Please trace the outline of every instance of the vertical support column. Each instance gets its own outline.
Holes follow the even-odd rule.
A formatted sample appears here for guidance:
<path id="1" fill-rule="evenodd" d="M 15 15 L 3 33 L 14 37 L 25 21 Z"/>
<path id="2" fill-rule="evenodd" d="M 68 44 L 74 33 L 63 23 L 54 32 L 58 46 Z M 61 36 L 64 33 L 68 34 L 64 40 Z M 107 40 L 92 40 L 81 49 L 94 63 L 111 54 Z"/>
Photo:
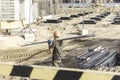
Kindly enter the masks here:
<path id="1" fill-rule="evenodd" d="M 59 3 L 58 5 L 58 0 L 54 0 L 54 14 L 57 15 L 58 13 L 58 7 Z"/>
<path id="2" fill-rule="evenodd" d="M 2 9 L 1 6 L 2 8 L 1 4 L 1 0 L 0 1 L 0 22 L 2 19 Z"/>
<path id="3" fill-rule="evenodd" d="M 83 10 L 82 8 L 83 12 L 83 20 L 82 29 L 84 29 L 84 16 L 85 10 L 84 12 L 85 8 L 84 10 L 85 6 L 85 4 L 84 0 L 83 1 Z"/>
<path id="4" fill-rule="evenodd" d="M 53 14 L 53 1 L 51 0 L 49 0 L 49 3 L 50 15 Z"/>
<path id="5" fill-rule="evenodd" d="M 31 11 L 32 4 L 32 0 L 25 0 L 24 2 L 25 8 L 24 6 L 25 10 L 24 8 L 25 12 L 24 10 L 25 14 L 25 24 L 31 23 L 33 21 L 32 14 L 32 9 Z"/>

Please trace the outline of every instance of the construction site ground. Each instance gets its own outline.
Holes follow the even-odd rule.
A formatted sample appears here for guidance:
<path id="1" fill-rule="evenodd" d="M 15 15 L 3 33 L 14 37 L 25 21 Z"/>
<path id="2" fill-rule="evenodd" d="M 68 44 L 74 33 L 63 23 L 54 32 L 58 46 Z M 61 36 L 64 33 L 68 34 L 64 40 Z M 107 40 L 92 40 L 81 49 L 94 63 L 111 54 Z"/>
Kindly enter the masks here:
<path id="1" fill-rule="evenodd" d="M 88 49 L 91 48 L 98 46 L 101 46 L 109 49 L 111 52 L 119 49 L 120 47 L 120 26 L 118 25 L 113 25 L 112 26 L 111 21 L 115 16 L 116 15 L 112 14 L 110 15 L 101 21 L 100 21 L 96 24 L 86 24 L 84 25 L 84 29 L 87 29 L 89 32 L 89 34 L 95 34 L 95 37 L 83 38 L 69 40 L 63 41 L 64 43 L 64 50 L 62 56 L 63 59 L 62 64 L 60 67 L 73 68 L 78 68 L 76 61 L 76 57 L 83 53 L 87 52 Z M 4 41 L 0 41 L 0 62 L 3 63 L 16 64 L 31 65 L 50 66 L 51 66 L 51 61 L 52 61 L 51 57 L 52 53 L 48 51 L 48 45 L 47 43 L 43 44 L 32 45 L 28 46 L 20 46 L 23 43 L 25 43 L 24 39 L 19 38 L 15 36 L 12 36 L 12 39 L 11 39 Z M 53 39 L 53 32 L 56 31 L 60 31 L 61 33 L 61 38 L 70 37 L 78 35 L 79 31 L 83 29 L 83 25 L 78 23 L 82 21 L 83 17 L 78 17 L 80 18 L 75 18 L 72 20 L 62 21 L 64 22 L 56 24 L 48 23 L 43 23 L 43 21 L 40 21 L 35 23 L 31 25 L 31 28 L 34 30 L 35 36 L 36 41 L 40 41 L 51 40 Z M 89 19 L 91 16 L 95 16 L 97 14 L 91 14 L 84 17 L 85 19 Z M 0 36 L 4 36 L 2 32 Z M 17 41 L 16 43 L 14 42 Z M 6 36 L 8 36 L 7 34 Z M 18 44 L 19 42 L 19 45 Z"/>

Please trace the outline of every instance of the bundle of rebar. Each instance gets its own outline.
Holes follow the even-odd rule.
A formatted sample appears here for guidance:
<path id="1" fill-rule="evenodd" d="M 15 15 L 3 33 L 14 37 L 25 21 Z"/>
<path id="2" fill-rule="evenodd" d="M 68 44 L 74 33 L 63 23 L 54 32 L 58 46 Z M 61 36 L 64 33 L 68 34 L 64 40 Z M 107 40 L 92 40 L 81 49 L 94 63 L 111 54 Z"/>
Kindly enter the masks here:
<path id="1" fill-rule="evenodd" d="M 116 58 L 117 52 L 116 51 L 112 53 L 106 48 L 103 48 L 99 46 L 98 47 L 88 50 L 88 52 L 81 55 L 77 57 L 77 63 L 79 64 L 77 64 L 79 68 L 84 69 L 93 69 L 97 67 L 103 66 L 108 67 L 114 67 L 115 66 L 117 61 Z"/>

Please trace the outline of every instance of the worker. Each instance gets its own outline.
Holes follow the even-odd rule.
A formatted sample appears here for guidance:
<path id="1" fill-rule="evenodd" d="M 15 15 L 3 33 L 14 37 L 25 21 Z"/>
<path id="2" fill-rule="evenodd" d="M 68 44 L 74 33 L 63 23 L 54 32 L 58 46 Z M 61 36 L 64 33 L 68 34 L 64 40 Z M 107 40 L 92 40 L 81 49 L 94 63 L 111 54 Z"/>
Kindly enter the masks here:
<path id="1" fill-rule="evenodd" d="M 49 48 L 49 49 L 53 49 L 52 54 L 52 66 L 54 66 L 58 67 L 59 65 L 60 64 L 61 64 L 62 57 L 61 57 L 63 45 L 63 41 L 61 40 L 56 40 L 60 37 L 60 33 L 56 31 L 53 33 L 54 39 L 51 43 L 51 40 L 48 40 Z"/>
<path id="2" fill-rule="evenodd" d="M 117 65 L 119 65 L 120 67 L 120 48 L 118 48 L 117 53 L 117 57 L 116 55 L 117 59 Z"/>

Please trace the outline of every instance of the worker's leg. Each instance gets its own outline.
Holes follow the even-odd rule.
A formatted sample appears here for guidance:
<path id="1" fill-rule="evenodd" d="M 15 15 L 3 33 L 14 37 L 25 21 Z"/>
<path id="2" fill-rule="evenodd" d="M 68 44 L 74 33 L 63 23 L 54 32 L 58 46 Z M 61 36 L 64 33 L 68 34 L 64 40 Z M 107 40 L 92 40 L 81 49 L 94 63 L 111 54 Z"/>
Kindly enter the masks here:
<path id="1" fill-rule="evenodd" d="M 53 60 L 52 62 L 52 66 L 55 66 Z"/>
<path id="2" fill-rule="evenodd" d="M 55 67 L 53 66 L 58 67 L 59 67 L 57 61 L 55 60 L 52 61 L 52 66 Z"/>
<path id="3" fill-rule="evenodd" d="M 54 60 L 54 65 L 57 67 L 59 67 L 58 63 L 55 61 Z"/>

